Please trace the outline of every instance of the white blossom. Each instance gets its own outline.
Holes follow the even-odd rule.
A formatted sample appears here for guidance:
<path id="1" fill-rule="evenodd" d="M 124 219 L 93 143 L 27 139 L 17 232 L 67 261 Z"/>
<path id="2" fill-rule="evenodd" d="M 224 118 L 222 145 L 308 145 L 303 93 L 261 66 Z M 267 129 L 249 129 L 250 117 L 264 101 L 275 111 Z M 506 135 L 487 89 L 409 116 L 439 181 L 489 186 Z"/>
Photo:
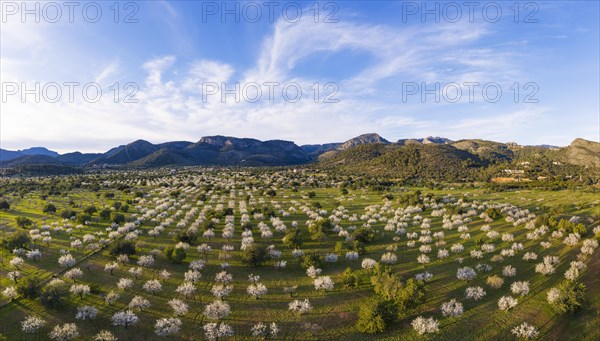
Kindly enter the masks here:
<path id="1" fill-rule="evenodd" d="M 257 298 L 257 299 L 266 294 L 268 291 L 267 287 L 264 284 L 260 283 L 255 283 L 257 284 L 252 284 L 247 287 L 247 293 L 251 296 Z"/>
<path id="2" fill-rule="evenodd" d="M 361 263 L 361 267 L 364 269 L 369 270 L 374 268 L 377 266 L 377 262 L 375 260 L 368 258 L 364 258 Z"/>
<path id="3" fill-rule="evenodd" d="M 512 277 L 516 276 L 516 268 L 510 265 L 508 265 L 504 267 L 502 271 L 502 274 L 507 277 Z"/>
<path id="4" fill-rule="evenodd" d="M 210 319 L 217 320 L 225 318 L 230 315 L 230 307 L 228 303 L 218 300 L 217 300 L 212 303 L 206 306 L 203 313 L 206 317 Z"/>
<path id="5" fill-rule="evenodd" d="M 498 306 L 500 310 L 508 310 L 514 307 L 518 304 L 518 300 L 514 298 L 511 296 L 502 296 L 498 301 Z"/>
<path id="6" fill-rule="evenodd" d="M 520 325 L 512 329 L 511 332 L 519 338 L 522 339 L 533 339 L 537 337 L 539 333 L 536 327 L 529 324 L 525 322 Z"/>
<path id="7" fill-rule="evenodd" d="M 216 323 L 208 323 L 203 326 L 203 328 L 205 335 L 208 340 L 217 340 L 221 338 L 226 337 L 233 336 L 234 332 L 232 328 L 228 325 L 223 323 L 218 324 Z"/>
<path id="8" fill-rule="evenodd" d="M 169 306 L 172 308 L 175 316 L 182 316 L 187 314 L 189 310 L 188 305 L 188 304 L 178 299 L 172 299 L 168 301 Z"/>
<path id="9" fill-rule="evenodd" d="M 464 268 L 459 268 L 457 271 L 457 275 L 456 275 L 458 279 L 463 280 L 469 281 L 473 279 L 477 274 L 474 269 L 473 269 L 469 267 L 462 267 Z"/>
<path id="10" fill-rule="evenodd" d="M 442 303 L 441 309 L 443 317 L 458 317 L 463 314 L 464 309 L 462 303 L 459 302 L 454 299 L 450 300 L 450 301 Z"/>
<path id="11" fill-rule="evenodd" d="M 95 318 L 98 312 L 98 309 L 92 306 L 82 306 L 77 308 L 77 312 L 75 317 L 76 319 L 85 320 L 91 320 Z"/>
<path id="12" fill-rule="evenodd" d="M 106 330 L 102 330 L 97 334 L 96 334 L 92 340 L 95 341 L 116 341 L 119 339 L 113 335 L 110 331 Z"/>
<path id="13" fill-rule="evenodd" d="M 233 279 L 232 275 L 227 273 L 226 271 L 220 271 L 215 277 L 215 282 L 226 284 L 232 281 Z"/>
<path id="14" fill-rule="evenodd" d="M 259 337 L 276 337 L 279 332 L 279 329 L 276 323 L 266 324 L 262 322 L 260 322 L 252 326 L 251 331 L 252 336 Z"/>
<path id="15" fill-rule="evenodd" d="M 388 252 L 386 253 L 384 253 L 381 258 L 381 262 L 385 264 L 395 264 L 397 261 L 397 257 L 394 253 Z"/>
<path id="16" fill-rule="evenodd" d="M 59 256 L 58 262 L 61 267 L 71 267 L 76 264 L 76 261 L 74 257 L 70 254 L 67 254 L 60 257 Z"/>
<path id="17" fill-rule="evenodd" d="M 439 324 L 434 318 L 430 317 L 431 318 L 426 318 L 419 316 L 412 321 L 411 324 L 414 330 L 420 335 L 431 333 L 435 333 L 439 332 Z"/>
<path id="18" fill-rule="evenodd" d="M 89 294 L 91 290 L 89 286 L 90 285 L 80 284 L 75 284 L 70 287 L 70 292 L 79 296 L 82 297 Z"/>
<path id="19" fill-rule="evenodd" d="M 133 297 L 128 306 L 131 309 L 136 309 L 143 310 L 150 307 L 151 305 L 149 300 L 141 296 L 137 295 Z"/>
<path id="20" fill-rule="evenodd" d="M 306 274 L 310 277 L 314 279 L 315 278 L 320 275 L 320 274 L 322 270 L 311 265 L 306 271 Z"/>
<path id="21" fill-rule="evenodd" d="M 195 283 L 188 282 L 184 282 L 180 285 L 179 285 L 175 291 L 180 294 L 185 296 L 186 298 L 192 295 L 196 292 L 196 288 L 194 284 Z"/>
<path id="22" fill-rule="evenodd" d="M 289 303 L 289 310 L 295 312 L 299 314 L 303 314 L 311 311 L 312 310 L 312 306 L 307 298 L 302 301 L 298 300 L 295 300 Z"/>
<path id="23" fill-rule="evenodd" d="M 18 296 L 18 292 L 17 291 L 13 286 L 9 286 L 4 290 L 2 292 L 3 296 L 10 300 L 11 301 Z"/>
<path id="24" fill-rule="evenodd" d="M 115 302 L 120 298 L 120 294 L 114 291 L 109 291 L 104 298 L 105 302 L 110 305 Z"/>
<path id="25" fill-rule="evenodd" d="M 477 286 L 475 287 L 469 287 L 465 289 L 465 296 L 467 299 L 478 300 L 482 299 L 486 294 L 486 293 L 482 287 Z"/>
<path id="26" fill-rule="evenodd" d="M 132 288 L 133 286 L 133 280 L 128 278 L 120 278 L 118 282 L 117 283 L 117 287 L 122 290 L 126 290 Z"/>
<path id="27" fill-rule="evenodd" d="M 121 311 L 114 314 L 113 315 L 111 319 L 114 326 L 123 326 L 126 328 L 137 323 L 140 319 L 130 310 L 126 310 L 128 311 Z"/>
<path id="28" fill-rule="evenodd" d="M 190 282 L 195 283 L 201 280 L 201 274 L 199 271 L 195 270 L 188 270 L 188 271 L 184 273 L 184 278 L 186 282 Z"/>
<path id="29" fill-rule="evenodd" d="M 553 304 L 557 302 L 561 297 L 561 293 L 560 289 L 556 288 L 552 288 L 548 291 L 547 296 L 547 301 L 551 304 Z"/>
<path id="30" fill-rule="evenodd" d="M 151 267 L 153 266 L 155 261 L 153 256 L 151 255 L 143 255 L 138 259 L 137 264 L 140 266 L 147 267 Z"/>
<path id="31" fill-rule="evenodd" d="M 518 282 L 513 282 L 511 285 L 511 292 L 516 295 L 524 296 L 528 294 L 530 290 L 528 281 L 516 281 Z"/>
<path id="32" fill-rule="evenodd" d="M 334 285 L 333 280 L 328 276 L 320 276 L 316 278 L 315 278 L 313 283 L 316 290 L 323 290 L 325 291 L 333 289 Z"/>
<path id="33" fill-rule="evenodd" d="M 182 324 L 181 320 L 177 318 L 161 318 L 156 321 L 155 326 L 155 334 L 161 337 L 165 337 L 173 335 L 179 332 L 181 328 Z"/>
<path id="34" fill-rule="evenodd" d="M 144 284 L 142 288 L 146 291 L 150 293 L 155 294 L 161 291 L 162 291 L 162 285 L 159 280 L 155 279 L 151 280 L 150 280 L 145 283 Z"/>
<path id="35" fill-rule="evenodd" d="M 232 291 L 234 286 L 230 285 L 220 284 L 215 284 L 211 289 L 212 294 L 216 297 L 220 299 L 224 297 L 229 295 Z"/>
<path id="36" fill-rule="evenodd" d="M 83 276 L 83 271 L 79 268 L 73 268 L 64 273 L 64 277 L 74 280 L 76 278 Z"/>
<path id="37" fill-rule="evenodd" d="M 116 271 L 119 267 L 119 265 L 117 262 L 113 262 L 111 263 L 107 263 L 104 268 L 105 273 L 106 272 L 110 272 L 111 276 L 113 273 L 115 269 Z"/>
<path id="38" fill-rule="evenodd" d="M 78 328 L 77 328 L 76 324 L 72 323 L 68 323 L 61 325 L 56 325 L 53 329 L 49 334 L 50 339 L 61 341 L 73 340 L 79 336 Z"/>
<path id="39" fill-rule="evenodd" d="M 27 316 L 21 323 L 21 328 L 23 332 L 27 334 L 31 334 L 35 333 L 47 323 L 41 318 L 34 316 Z"/>

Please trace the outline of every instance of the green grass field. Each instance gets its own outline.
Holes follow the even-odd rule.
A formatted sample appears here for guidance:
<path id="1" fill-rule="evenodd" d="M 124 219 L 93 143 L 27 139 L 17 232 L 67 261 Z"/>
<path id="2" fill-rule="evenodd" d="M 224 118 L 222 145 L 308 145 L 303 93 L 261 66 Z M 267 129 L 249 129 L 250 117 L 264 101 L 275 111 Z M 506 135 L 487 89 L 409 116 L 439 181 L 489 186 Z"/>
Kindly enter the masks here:
<path id="1" fill-rule="evenodd" d="M 152 173 L 111 174 L 75 177 L 74 182 L 95 182 L 101 185 L 98 191 L 86 185 L 76 186 L 48 196 L 34 185 L 30 191 L 4 193 L 11 209 L 0 211 L 0 227 L 4 238 L 14 231 L 30 231 L 48 225 L 52 241 L 30 243 L 29 248 L 40 250 L 43 255 L 39 261 L 27 259 L 18 269 L 24 277 L 37 277 L 46 285 L 53 277 L 63 278 L 69 287 L 74 281 L 62 277 L 69 268 L 79 268 L 84 272 L 76 283 L 93 285 L 93 292 L 86 296 L 69 295 L 60 308 L 46 307 L 37 299 L 2 297 L 0 310 L 1 332 L 8 340 L 44 340 L 56 324 L 76 323 L 80 340 L 91 340 L 100 330 L 109 330 L 120 340 L 160 340 L 153 329 L 157 319 L 174 315 L 167 302 L 173 298 L 184 299 L 189 305 L 189 312 L 180 318 L 183 323 L 179 332 L 165 339 L 197 340 L 205 338 L 202 326 L 212 321 L 203 315 L 204 307 L 215 300 L 210 290 L 223 262 L 230 264 L 225 270 L 233 276 L 233 292 L 223 300 L 231 306 L 231 314 L 221 321 L 233 327 L 235 340 L 257 339 L 251 335 L 251 327 L 258 322 L 277 323 L 281 332 L 274 339 L 330 340 L 508 340 L 517 339 L 510 330 L 523 322 L 536 326 L 542 340 L 599 340 L 600 335 L 600 261 L 597 250 L 583 261 L 588 265 L 577 279 L 587 286 L 586 300 L 576 315 L 561 314 L 545 300 L 548 290 L 562 282 L 571 261 L 576 260 L 584 239 L 599 239 L 592 231 L 598 227 L 600 200 L 598 194 L 570 190 L 556 191 L 533 190 L 491 193 L 482 188 L 433 190 L 421 188 L 391 187 L 389 191 L 381 192 L 360 186 L 348 187 L 348 194 L 341 194 L 340 181 L 324 174 L 298 174 L 283 172 L 253 173 L 233 171 L 189 172 L 184 174 Z M 359 334 L 355 328 L 359 308 L 374 296 L 369 271 L 361 269 L 361 260 L 366 257 L 379 261 L 389 248 L 399 259 L 389 267 L 407 279 L 426 270 L 434 276 L 425 285 L 425 300 L 379 334 Z M 289 247 L 282 244 L 283 233 L 277 232 L 267 216 L 263 221 L 274 235 L 263 239 L 257 227 L 260 221 L 250 214 L 254 208 L 272 210 L 289 230 L 296 221 L 301 232 L 303 252 L 323 255 L 335 252 L 336 244 L 346 239 L 329 230 L 323 240 L 312 240 L 306 224 L 310 212 L 329 220 L 333 212 L 340 212 L 334 224 L 345 230 L 367 224 L 375 236 L 357 260 L 345 259 L 346 247 L 339 253 L 337 263 L 323 263 L 321 275 L 330 276 L 335 284 L 332 290 L 318 292 Z M 71 240 L 98 233 L 96 240 L 106 238 L 111 222 L 94 213 L 89 226 L 61 218 L 58 214 L 68 208 L 80 212 L 84 207 L 111 208 L 115 202 L 130 203 L 128 212 L 123 213 L 128 221 L 140 220 L 136 254 L 111 275 L 103 267 L 116 259 L 109 254 L 115 240 L 97 250 L 71 248 Z M 478 216 L 487 208 L 495 206 L 526 210 L 537 216 L 559 209 L 555 214 L 564 220 L 578 215 L 588 230 L 576 246 L 566 246 L 560 238 L 551 238 L 552 230 L 536 240 L 529 240 L 525 222 L 516 226 L 506 220 L 506 214 L 488 223 Z M 191 245 L 182 264 L 175 264 L 161 255 L 165 247 L 176 244 L 171 233 L 185 230 L 206 213 L 223 211 L 229 207 L 233 209 L 235 231 L 231 239 L 222 238 L 226 218 L 221 217 L 214 230 L 215 238 L 203 237 L 201 228 L 196 242 Z M 444 230 L 442 216 L 432 216 L 431 201 L 421 202 L 422 212 L 409 214 L 398 209 L 407 207 L 397 199 L 404 193 L 417 191 L 432 195 L 440 209 L 476 211 L 465 224 L 472 238 L 462 240 L 456 226 Z M 287 263 L 284 269 L 274 268 L 275 260 L 268 260 L 263 266 L 253 267 L 242 262 L 242 209 L 248 211 L 255 245 L 273 245 Z M 430 233 L 444 231 L 444 238 L 433 238 L 430 264 L 418 264 L 420 241 L 411 247 L 407 235 L 383 230 L 390 220 L 405 218 L 408 232 L 421 232 L 421 224 L 412 223 L 417 215 L 431 220 Z M 125 309 L 135 295 L 146 297 L 152 306 L 136 313 L 140 322 L 127 328 L 111 325 L 111 316 Z M 185 298 L 174 291 L 183 281 L 190 262 L 199 259 L 207 259 L 194 297 Z M 511 295 L 510 284 L 515 281 L 529 281 L 530 293 L 518 299 L 518 305 L 509 311 L 499 310 L 497 302 L 501 296 Z M 2 248 L 0 291 L 16 285 L 7 274 L 17 269 L 9 263 L 14 256 L 11 249 Z M 439 321 L 439 333 L 418 335 L 410 324 L 416 316 L 433 317 Z M 246 294 L 249 274 L 259 275 L 269 292 L 258 300 Z M 137 279 L 127 271 L 139 257 L 153 252 L 157 253 L 154 266 L 145 269 Z M 480 263 L 492 265 L 491 272 L 480 272 L 469 282 L 458 280 L 456 274 L 459 267 L 475 267 Z M 162 268 L 168 270 L 172 277 L 162 282 L 162 292 L 155 294 L 147 293 L 141 286 L 148 280 L 155 279 Z M 454 298 L 465 306 L 461 317 L 449 318 L 441 316 L 440 305 Z M 47 324 L 34 334 L 23 334 L 20 323 L 30 314 L 43 318 Z M 560 257 L 555 273 L 547 276 L 535 272 L 535 265 L 549 255 Z M 313 310 L 300 316 L 287 309 L 292 299 L 309 299 Z M 77 308 L 85 305 L 94 306 L 100 311 L 94 320 L 75 320 Z M 355 269 L 360 281 L 357 287 L 347 288 L 340 284 L 345 268 Z M 436 258 L 437 250 L 457 243 L 464 245 L 464 251 L 441 260 Z M 480 301 L 465 300 L 465 287 L 482 286 L 488 294 Z M 61 250 L 68 250 L 78 262 L 72 267 L 62 269 L 57 262 Z M 490 259 L 515 243 L 523 243 L 524 249 L 497 262 Z M 514 241 L 504 241 L 499 237 L 492 240 L 480 228 L 488 224 L 494 232 L 514 234 Z M 492 243 L 496 248 L 479 259 L 470 257 L 470 250 L 479 249 L 481 243 Z M 486 278 L 492 275 L 505 277 L 504 286 L 496 290 L 486 284 Z M 116 288 L 119 278 L 134 278 L 134 288 L 125 291 Z M 16 227 L 15 219 L 20 216 L 30 218 L 35 225 L 27 228 Z M 112 290 L 120 292 L 120 298 L 110 306 L 102 298 Z M 501 268 L 510 264 L 518 270 L 515 277 L 503 276 Z M 206 257 L 195 249 L 201 243 L 209 244 L 213 250 Z M 41 211 L 48 202 L 57 206 L 57 213 L 47 214 Z M 161 223 L 166 229 L 154 238 L 147 233 Z M 526 252 L 535 252 L 539 259 L 527 262 L 521 259 Z M 5 179 L 2 186 L 19 186 L 19 179 Z M 53 231 L 56 226 L 73 227 L 72 233 Z M 283 288 L 298 286 L 293 298 Z M 224 244 L 234 246 L 231 252 L 219 252 Z M 440 200 L 447 195 L 454 199 L 444 204 Z M 267 195 L 267 189 L 275 189 L 276 196 Z M 547 249 L 539 244 L 545 241 L 551 243 Z M 190 218 L 179 224 L 189 212 Z M 117 190 L 118 184 L 127 190 Z M 155 210 L 162 204 L 163 211 Z"/>

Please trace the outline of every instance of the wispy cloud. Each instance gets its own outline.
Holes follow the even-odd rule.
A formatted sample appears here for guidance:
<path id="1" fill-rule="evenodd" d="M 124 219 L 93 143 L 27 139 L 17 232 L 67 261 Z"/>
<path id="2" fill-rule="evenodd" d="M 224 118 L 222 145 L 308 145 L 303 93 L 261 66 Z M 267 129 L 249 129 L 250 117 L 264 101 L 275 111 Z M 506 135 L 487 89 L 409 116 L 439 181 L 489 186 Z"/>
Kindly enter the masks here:
<path id="1" fill-rule="evenodd" d="M 525 37 L 502 31 L 505 27 L 475 23 L 443 23 L 428 25 L 373 24 L 361 19 L 363 15 L 349 15 L 337 24 L 316 23 L 308 15 L 295 24 L 280 19 L 261 32 L 261 39 L 253 44 L 261 47 L 252 54 L 242 45 L 226 57 L 217 53 L 188 53 L 202 42 L 194 41 L 193 22 L 179 4 L 162 1 L 149 4 L 159 15 L 147 17 L 154 20 L 140 25 L 156 24 L 168 33 L 160 39 L 149 36 L 142 52 L 127 59 L 117 53 L 102 60 L 97 59 L 93 47 L 81 48 L 75 45 L 57 46 L 52 43 L 73 27 L 33 25 L 2 26 L 2 80 L 27 81 L 59 80 L 55 74 L 71 72 L 74 81 L 84 77 L 72 70 L 86 70 L 90 78 L 106 87 L 126 73 L 139 74 L 137 98 L 139 103 L 114 103 L 110 88 L 99 102 L 22 103 L 14 101 L 2 105 L 2 143 L 16 146 L 24 141 L 51 146 L 68 138 L 76 147 L 84 140 L 99 140 L 98 151 L 116 140 L 124 142 L 139 138 L 161 141 L 176 139 L 197 140 L 201 135 L 216 134 L 288 139 L 303 143 L 339 141 L 367 131 L 375 131 L 392 140 L 408 136 L 443 135 L 451 138 L 476 137 L 505 140 L 534 140 L 532 127 L 560 116 L 553 104 L 525 105 L 521 103 L 488 103 L 479 99 L 472 103 L 402 103 L 401 82 L 499 82 L 509 98 L 512 94 L 507 88 L 514 81 L 527 81 L 533 65 L 528 57 L 540 51 Z M 261 84 L 272 82 L 301 84 L 304 96 L 300 102 L 290 103 L 282 99 L 280 89 L 274 101 L 267 101 L 267 89 L 263 88 L 263 99 L 253 104 L 242 99 L 236 103 L 230 95 L 224 103 L 219 94 L 202 98 L 203 82 L 226 83 L 231 90 L 238 81 L 241 87 L 250 82 Z M 318 104 L 312 100 L 315 82 L 333 82 L 339 86 L 336 96 L 340 103 L 322 103 L 323 89 Z M 343 71 L 335 73 L 303 73 L 318 58 L 327 59 L 329 63 L 343 65 Z M 594 129 L 583 123 L 596 108 L 586 101 L 575 133 L 593 135 Z M 349 64 L 344 57 L 354 54 L 367 57 L 356 65 Z M 556 125 L 554 134 L 536 131 L 535 140 L 546 136 L 559 136 Z M 564 35 L 564 31 L 554 28 L 552 32 L 542 32 L 544 37 Z M 85 28 L 100 34 L 108 27 L 99 25 Z M 213 51 L 221 48 L 221 41 L 202 48 Z M 255 29 L 240 25 L 239 36 Z M 553 44 L 563 44 L 564 39 L 552 39 Z"/>

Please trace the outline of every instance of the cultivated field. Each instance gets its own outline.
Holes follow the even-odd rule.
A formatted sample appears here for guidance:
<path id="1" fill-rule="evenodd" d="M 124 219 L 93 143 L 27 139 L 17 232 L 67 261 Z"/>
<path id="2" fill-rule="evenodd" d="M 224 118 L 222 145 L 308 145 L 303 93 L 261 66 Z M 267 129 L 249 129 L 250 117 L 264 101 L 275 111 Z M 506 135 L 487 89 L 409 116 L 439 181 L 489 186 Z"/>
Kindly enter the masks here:
<path id="1" fill-rule="evenodd" d="M 547 340 L 600 340 L 600 261 L 597 248 L 599 232 L 599 194 L 572 190 L 491 192 L 482 188 L 447 187 L 442 189 L 413 188 L 311 172 L 292 171 L 189 170 L 176 172 L 121 172 L 47 178 L 2 179 L 2 197 L 10 206 L 0 212 L 3 245 L 0 282 L 2 335 L 10 340 L 76 339 L 83 340 L 111 340 L 109 333 L 120 340 L 277 339 L 322 340 L 328 339 L 447 340 L 508 340 L 528 337 Z M 524 322 L 533 327 L 516 330 Z"/>

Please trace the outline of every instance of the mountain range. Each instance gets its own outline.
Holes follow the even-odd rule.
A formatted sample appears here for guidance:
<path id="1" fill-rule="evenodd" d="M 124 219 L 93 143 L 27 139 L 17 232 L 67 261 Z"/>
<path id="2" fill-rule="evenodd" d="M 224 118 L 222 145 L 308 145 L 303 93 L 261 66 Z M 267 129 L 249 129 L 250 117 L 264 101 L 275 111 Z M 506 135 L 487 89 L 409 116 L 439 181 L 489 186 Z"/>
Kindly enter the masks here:
<path id="1" fill-rule="evenodd" d="M 5 168 L 17 168 L 38 165 L 84 168 L 145 168 L 183 166 L 271 166 L 300 165 L 317 162 L 324 166 L 363 165 L 367 167 L 400 167 L 417 162 L 419 167 L 428 167 L 468 165 L 474 167 L 520 160 L 525 163 L 530 158 L 541 158 L 556 162 L 596 168 L 600 168 L 600 143 L 577 138 L 569 146 L 560 148 L 548 145 L 536 146 L 521 146 L 515 143 L 505 143 L 476 139 L 470 139 L 454 141 L 441 137 L 433 137 L 406 139 L 391 142 L 374 133 L 360 135 L 345 142 L 298 146 L 294 142 L 279 140 L 260 141 L 256 139 L 221 136 L 211 136 L 203 137 L 196 142 L 178 141 L 154 144 L 144 140 L 138 140 L 128 144 L 115 147 L 104 153 L 85 153 L 75 152 L 62 154 L 40 147 L 14 151 L 0 149 L 0 167 Z"/>

